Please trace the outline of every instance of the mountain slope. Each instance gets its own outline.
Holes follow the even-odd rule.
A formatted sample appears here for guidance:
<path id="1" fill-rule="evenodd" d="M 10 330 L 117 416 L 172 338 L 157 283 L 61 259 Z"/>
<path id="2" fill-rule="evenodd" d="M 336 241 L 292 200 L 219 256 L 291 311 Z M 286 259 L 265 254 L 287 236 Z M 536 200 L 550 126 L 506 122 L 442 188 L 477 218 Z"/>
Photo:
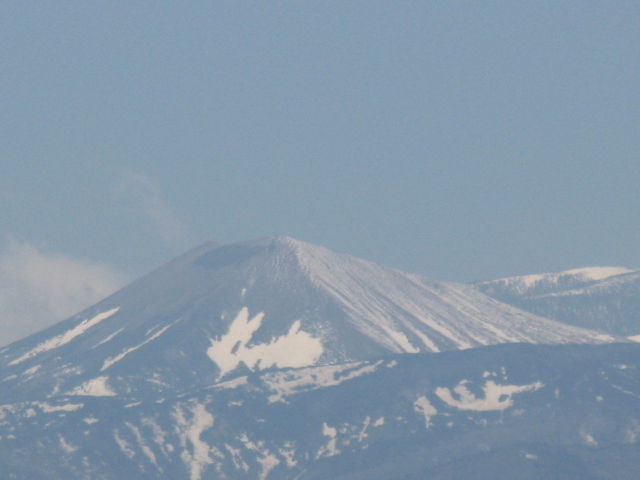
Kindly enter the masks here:
<path id="1" fill-rule="evenodd" d="M 205 244 L 185 254 L 82 313 L 0 350 L 0 470 L 2 478 L 21 480 L 112 480 L 135 477 L 144 480 L 317 480 L 405 480 L 459 478 L 545 480 L 558 477 L 567 480 L 635 479 L 639 468 L 637 438 L 640 432 L 640 346 L 602 333 L 573 327 L 531 314 L 484 295 L 476 287 L 433 281 L 287 238 L 277 237 L 229 245 Z"/>
<path id="2" fill-rule="evenodd" d="M 481 294 L 473 287 L 424 279 L 289 238 L 277 237 L 229 245 L 205 244 L 189 252 L 76 316 L 0 350 L 0 399 L 18 399 L 26 395 L 45 396 L 65 394 L 84 396 L 117 396 L 145 392 L 153 394 L 203 387 L 243 373 L 273 368 L 293 368 L 361 361 L 392 353 L 438 352 L 501 343 L 597 343 L 613 341 L 613 337 L 571 327 L 526 313 Z"/>
<path id="3" fill-rule="evenodd" d="M 603 331 L 615 335 L 635 336 L 640 334 L 640 270 L 631 270 L 619 267 L 592 267 L 556 273 L 512 277 L 476 283 L 475 287 L 482 293 L 526 311 L 562 322 L 566 324 Z"/>
<path id="4" fill-rule="evenodd" d="M 394 355 L 347 365 L 255 372 L 206 389 L 145 400 L 126 396 L 96 398 L 65 396 L 0 405 L 0 462 L 4 478 L 26 480 L 59 480 L 64 479 L 113 480 L 122 478 L 188 480 L 295 480 L 330 479 L 343 480 L 405 480 L 457 478 L 547 480 L 554 477 L 565 480 L 636 480 L 639 467 L 638 436 L 640 432 L 640 346 L 633 344 L 591 345 L 542 345 L 510 344 L 436 354 Z"/>

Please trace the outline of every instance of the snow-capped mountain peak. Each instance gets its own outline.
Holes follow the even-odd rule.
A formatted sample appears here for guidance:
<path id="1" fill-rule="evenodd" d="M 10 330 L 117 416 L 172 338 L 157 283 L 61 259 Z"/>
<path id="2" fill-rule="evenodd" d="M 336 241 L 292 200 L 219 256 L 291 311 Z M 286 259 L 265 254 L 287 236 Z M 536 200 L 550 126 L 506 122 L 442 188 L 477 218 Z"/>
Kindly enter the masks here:
<path id="1" fill-rule="evenodd" d="M 0 371 L 13 393 L 35 389 L 51 395 L 72 391 L 75 395 L 124 394 L 192 388 L 225 380 L 249 371 L 259 371 L 272 368 L 303 367 L 362 361 L 386 354 L 448 351 L 501 343 L 598 343 L 612 341 L 613 337 L 559 323 L 524 312 L 483 295 L 471 286 L 433 281 L 286 237 L 273 237 L 227 245 L 207 244 L 197 247 L 84 312 L 0 351 Z"/>
<path id="2" fill-rule="evenodd" d="M 587 472 L 616 469 L 617 478 L 636 478 L 635 442 L 638 434 L 637 381 L 640 363 L 637 344 L 586 345 L 616 341 L 616 337 L 555 322 L 491 299 L 472 286 L 433 281 L 283 236 L 227 245 L 209 243 L 197 247 L 80 314 L 0 350 L 0 467 L 4 478 L 30 480 L 74 478 L 108 480 L 124 478 L 190 480 L 234 479 L 259 480 L 466 478 L 494 478 L 497 471 L 510 478 L 524 471 L 527 479 L 549 478 L 549 466 L 568 465 L 576 475 L 561 478 L 595 478 Z M 593 285 L 633 285 L 638 274 L 580 270 L 571 274 Z M 590 469 L 574 468 L 577 457 L 588 458 L 600 444 L 604 446 Z"/>

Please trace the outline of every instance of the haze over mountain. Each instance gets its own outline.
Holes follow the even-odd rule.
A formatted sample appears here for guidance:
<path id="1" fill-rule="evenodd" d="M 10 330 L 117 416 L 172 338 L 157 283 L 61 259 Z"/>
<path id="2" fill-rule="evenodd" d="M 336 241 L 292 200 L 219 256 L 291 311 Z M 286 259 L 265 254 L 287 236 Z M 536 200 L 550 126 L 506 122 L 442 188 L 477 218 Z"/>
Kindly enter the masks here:
<path id="1" fill-rule="evenodd" d="M 286 237 L 273 237 L 227 245 L 209 243 L 199 246 L 79 314 L 0 350 L 0 466 L 9 478 L 62 480 L 68 478 L 103 480 L 129 478 L 178 480 L 359 478 L 393 480 L 468 474 L 474 461 L 488 466 L 486 478 L 542 479 L 566 452 L 572 451 L 571 478 L 599 478 L 590 453 L 599 445 L 610 449 L 598 456 L 602 464 L 613 465 L 621 452 L 634 449 L 640 423 L 639 384 L 640 346 L 611 334 L 580 328 L 529 313 L 484 295 L 474 286 L 429 280 Z M 621 479 L 638 465 L 629 461 L 617 467 Z"/>

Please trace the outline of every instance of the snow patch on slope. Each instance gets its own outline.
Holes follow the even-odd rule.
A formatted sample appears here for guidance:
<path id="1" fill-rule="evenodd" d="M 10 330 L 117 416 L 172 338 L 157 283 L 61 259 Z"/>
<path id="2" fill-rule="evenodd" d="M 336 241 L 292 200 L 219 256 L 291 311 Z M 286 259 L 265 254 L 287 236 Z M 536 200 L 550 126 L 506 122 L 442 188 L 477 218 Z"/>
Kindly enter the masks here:
<path id="1" fill-rule="evenodd" d="M 250 441 L 246 434 L 242 434 L 239 439 L 247 449 L 256 453 L 258 453 L 262 456 L 256 458 L 256 460 L 261 466 L 261 471 L 258 477 L 258 480 L 265 480 L 273 468 L 280 464 L 280 460 L 274 455 L 270 453 L 268 449 L 264 448 L 264 442 L 260 441 L 256 443 Z"/>
<path id="2" fill-rule="evenodd" d="M 115 429 L 113 433 L 114 440 L 115 440 L 120 450 L 127 458 L 131 459 L 135 456 L 135 452 L 127 441 L 123 439 L 119 436 L 119 430 Z"/>
<path id="3" fill-rule="evenodd" d="M 332 427 L 328 427 L 327 423 L 323 423 L 322 432 L 323 435 L 329 438 L 327 445 L 321 447 L 317 453 L 315 458 L 318 459 L 322 457 L 331 457 L 337 455 L 341 453 L 337 446 L 337 429 Z"/>
<path id="4" fill-rule="evenodd" d="M 248 384 L 248 376 L 241 376 L 228 381 L 223 382 L 215 384 L 212 388 L 219 390 L 230 389 L 234 389 Z"/>
<path id="5" fill-rule="evenodd" d="M 249 466 L 244 460 L 241 455 L 240 449 L 233 448 L 230 444 L 225 444 L 226 450 L 231 454 L 231 458 L 233 463 L 236 470 L 243 470 L 245 473 L 249 471 Z"/>
<path id="6" fill-rule="evenodd" d="M 211 340 L 211 346 L 207 351 L 207 355 L 220 369 L 220 378 L 232 371 L 242 363 L 252 370 L 274 367 L 283 368 L 295 368 L 313 365 L 324 352 L 321 340 L 313 337 L 306 332 L 300 330 L 302 322 L 298 321 L 293 323 L 287 334 L 274 339 L 269 343 L 249 344 L 255 332 L 260 328 L 264 315 L 263 311 L 250 319 L 248 310 L 245 306 L 238 314 L 229 327 L 229 331 L 218 340 Z"/>
<path id="7" fill-rule="evenodd" d="M 102 340 L 92 348 L 95 348 L 109 341 L 124 330 L 124 327 L 121 328 L 106 338 Z"/>
<path id="8" fill-rule="evenodd" d="M 157 461 L 155 455 L 151 449 L 149 448 L 137 427 L 129 422 L 125 422 L 134 435 L 142 452 L 153 465 L 157 467 Z"/>
<path id="9" fill-rule="evenodd" d="M 22 356 L 9 363 L 9 365 L 15 365 L 20 363 L 39 354 L 59 347 L 65 345 L 97 324 L 118 312 L 119 308 L 119 307 L 97 315 L 90 319 L 85 320 L 70 330 L 64 333 L 42 343 Z"/>
<path id="10" fill-rule="evenodd" d="M 102 376 L 90 380 L 86 382 L 67 393 L 67 395 L 88 396 L 94 396 L 98 397 L 105 396 L 115 396 L 116 394 L 108 385 L 108 376 Z"/>
<path id="11" fill-rule="evenodd" d="M 417 348 L 412 345 L 406 336 L 406 335 L 401 332 L 396 331 L 382 324 L 381 328 L 387 333 L 389 337 L 393 339 L 404 352 L 411 353 L 419 353 L 420 349 Z M 421 338 L 426 345 L 431 341 L 426 336 L 421 335 Z M 433 346 L 437 349 L 434 351 L 438 351 L 436 346 Z"/>
<path id="12" fill-rule="evenodd" d="M 432 425 L 431 421 L 431 417 L 437 414 L 437 410 L 430 402 L 425 396 L 420 396 L 414 403 L 414 411 L 415 411 L 423 416 L 425 420 L 425 425 L 427 429 Z"/>
<path id="13" fill-rule="evenodd" d="M 33 402 L 32 405 L 37 406 L 41 409 L 42 412 L 46 413 L 61 412 L 59 411 L 68 412 L 75 411 L 83 408 L 85 404 L 71 404 L 59 405 L 53 406 L 45 402 Z"/>
<path id="14" fill-rule="evenodd" d="M 437 388 L 435 392 L 438 397 L 445 403 L 450 406 L 463 410 L 486 411 L 505 410 L 513 405 L 512 395 L 519 393 L 537 390 L 543 386 L 542 382 L 537 382 L 527 385 L 518 386 L 516 385 L 499 385 L 492 381 L 487 381 L 483 387 L 484 394 L 484 398 L 478 398 L 466 388 L 467 381 L 463 379 L 453 390 L 457 397 L 456 399 L 449 388 L 441 387 Z"/>
<path id="15" fill-rule="evenodd" d="M 177 424 L 176 429 L 180 439 L 180 443 L 183 449 L 181 454 L 181 458 L 189 470 L 190 474 L 190 480 L 200 480 L 208 465 L 212 464 L 214 461 L 210 456 L 210 450 L 209 445 L 200 438 L 201 434 L 206 430 L 212 427 L 214 423 L 214 416 L 208 412 L 203 404 L 197 404 L 188 409 L 191 416 L 189 420 L 185 415 L 185 411 L 179 405 L 175 408 L 173 416 Z M 189 443 L 191 446 L 191 452 L 189 449 Z"/>
<path id="16" fill-rule="evenodd" d="M 23 374 L 29 376 L 35 374 L 41 367 L 41 365 L 36 365 L 24 371 Z"/>
<path id="17" fill-rule="evenodd" d="M 71 454 L 75 452 L 80 448 L 76 446 L 68 443 L 67 443 L 63 436 L 59 436 L 59 444 L 62 451 L 67 454 Z"/>
<path id="18" fill-rule="evenodd" d="M 174 323 L 166 326 L 161 329 L 153 335 L 145 340 L 143 342 L 136 346 L 126 349 L 119 354 L 115 357 L 106 359 L 101 367 L 101 371 L 105 370 L 121 360 L 125 357 L 130 353 L 140 348 L 146 344 L 157 338 L 165 332 L 169 328 L 178 322 L 174 322 Z"/>
<path id="19" fill-rule="evenodd" d="M 316 389 L 338 385 L 341 383 L 363 375 L 375 372 L 384 361 L 380 360 L 374 364 L 367 362 L 360 362 L 341 365 L 335 365 L 301 369 L 287 372 L 276 372 L 265 374 L 262 378 L 265 383 L 268 387 L 274 393 L 268 397 L 270 403 L 281 401 L 285 401 L 285 397 L 299 393 Z"/>

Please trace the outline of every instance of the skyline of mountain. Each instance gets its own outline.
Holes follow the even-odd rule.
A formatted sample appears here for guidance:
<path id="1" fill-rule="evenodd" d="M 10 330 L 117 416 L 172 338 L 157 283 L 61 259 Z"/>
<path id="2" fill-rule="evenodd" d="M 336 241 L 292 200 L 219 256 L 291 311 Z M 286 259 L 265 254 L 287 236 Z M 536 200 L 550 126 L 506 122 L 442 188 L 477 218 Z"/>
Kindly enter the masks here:
<path id="1" fill-rule="evenodd" d="M 497 279 L 487 280 L 470 284 L 483 293 L 502 302 L 544 317 L 548 315 L 539 312 L 534 308 L 527 308 L 520 305 L 513 304 L 519 296 L 526 298 L 531 296 L 531 289 L 521 286 L 528 282 L 536 286 L 536 292 L 546 282 L 548 278 L 560 278 L 559 286 L 569 278 L 575 279 L 576 276 L 583 275 L 587 272 L 598 275 L 606 275 L 601 280 L 613 276 L 617 277 L 620 273 L 631 274 L 640 270 L 634 270 L 623 267 L 586 267 L 557 273 L 533 274 Z M 190 250 L 191 251 L 196 251 L 205 246 L 213 246 L 236 245 L 234 244 L 225 244 L 217 242 L 205 242 L 205 243 Z M 407 275 L 419 279 L 424 279 L 428 282 L 433 282 L 435 281 L 420 275 L 408 273 Z M 265 239 L 259 239 L 246 242 L 236 242 L 239 244 L 263 241 Z M 463 285 L 455 282 L 441 282 L 442 284 L 455 285 Z M 570 325 L 580 326 L 579 323 L 568 321 Z M 625 332 L 609 332 L 619 335 L 625 335 Z M 510 286 L 501 288 L 497 285 L 506 285 Z M 549 314 L 549 318 L 556 319 L 553 315 Z M 301 244 L 312 245 L 305 242 L 298 242 Z M 609 276 L 602 272 L 612 272 Z M 598 329 L 597 325 L 590 327 Z M 21 338 L 13 341 L 11 343 L 21 340 Z M 348 255 L 346 257 L 355 258 Z M 515 286 L 520 284 L 520 288 Z M 82 271 L 77 273 L 81 275 Z"/>
<path id="2" fill-rule="evenodd" d="M 625 337 L 577 327 L 526 312 L 481 293 L 482 288 L 502 289 L 517 298 L 530 292 L 554 293 L 559 289 L 589 288 L 619 277 L 636 279 L 634 271 L 594 269 L 497 281 L 491 284 L 465 285 L 427 279 L 286 237 L 271 237 L 234 244 L 206 243 L 189 251 L 77 315 L 0 350 L 0 468 L 12 480 L 113 480 L 127 478 L 166 480 L 306 480 L 331 478 L 349 480 L 416 480 L 420 478 L 455 478 L 548 480 L 552 473 L 565 480 L 633 479 L 640 466 L 635 459 L 640 428 L 640 346 Z M 605 290 L 610 297 L 620 290 Z"/>
<path id="3" fill-rule="evenodd" d="M 640 339 L 640 271 L 619 267 L 592 267 L 554 273 L 520 276 L 475 283 L 478 290 L 498 300 L 529 312 L 579 327 L 595 329 L 615 335 L 629 336 L 633 339 Z"/>
<path id="4" fill-rule="evenodd" d="M 436 281 L 401 272 L 286 237 L 273 237 L 228 245 L 206 243 L 186 253 L 83 312 L 38 333 L 0 350 L 0 363 L 14 379 L 4 381 L 15 392 L 41 388 L 42 381 L 52 392 L 101 391 L 108 396 L 140 389 L 189 388 L 226 377 L 239 369 L 252 371 L 357 362 L 392 353 L 435 352 L 501 343 L 605 343 L 617 340 L 611 335 L 570 326 L 527 313 L 485 296 L 471 286 Z M 136 383 L 126 375 L 155 378 L 153 382 Z M 24 375 L 37 367 L 37 374 Z M 64 354 L 73 352 L 71 362 Z"/>

